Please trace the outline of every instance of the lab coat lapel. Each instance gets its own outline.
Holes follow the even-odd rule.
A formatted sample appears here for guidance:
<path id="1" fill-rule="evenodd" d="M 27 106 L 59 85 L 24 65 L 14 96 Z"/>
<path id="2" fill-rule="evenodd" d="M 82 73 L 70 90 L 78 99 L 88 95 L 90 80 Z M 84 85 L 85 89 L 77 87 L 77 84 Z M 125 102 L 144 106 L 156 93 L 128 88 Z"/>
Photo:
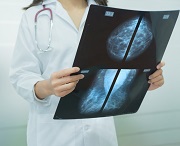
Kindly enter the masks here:
<path id="1" fill-rule="evenodd" d="M 55 12 L 57 16 L 58 16 L 68 23 L 68 25 L 69 23 L 71 27 L 72 26 L 77 32 L 77 29 L 72 20 L 67 12 L 63 7 L 60 2 L 57 1 L 56 6 Z"/>
<path id="2" fill-rule="evenodd" d="M 57 1 L 56 6 L 56 8 L 55 13 L 64 20 L 68 23 L 77 31 L 78 31 L 75 25 L 74 24 L 74 23 L 70 17 L 67 12 L 63 7 L 60 2 Z M 81 26 L 85 23 L 86 19 L 89 9 L 89 8 L 91 4 L 97 5 L 97 3 L 93 0 L 88 0 L 88 6 L 85 11 L 85 12 L 81 21 L 80 27 L 83 27 Z"/>
<path id="3" fill-rule="evenodd" d="M 58 1 L 56 0 L 43 0 L 42 6 L 43 5 L 45 5 L 50 4 Z"/>
<path id="4" fill-rule="evenodd" d="M 92 5 L 97 5 L 97 3 L 93 0 L 88 0 L 88 6 L 85 11 L 85 12 L 81 21 L 80 27 L 82 27 L 84 24 L 86 20 L 90 6 L 90 5 L 94 4 Z"/>
<path id="5" fill-rule="evenodd" d="M 92 5 L 97 5 L 97 3 L 93 0 L 88 0 L 88 7 L 87 7 L 81 22 L 81 25 L 85 22 L 87 17 L 90 6 L 90 5 L 94 4 Z"/>

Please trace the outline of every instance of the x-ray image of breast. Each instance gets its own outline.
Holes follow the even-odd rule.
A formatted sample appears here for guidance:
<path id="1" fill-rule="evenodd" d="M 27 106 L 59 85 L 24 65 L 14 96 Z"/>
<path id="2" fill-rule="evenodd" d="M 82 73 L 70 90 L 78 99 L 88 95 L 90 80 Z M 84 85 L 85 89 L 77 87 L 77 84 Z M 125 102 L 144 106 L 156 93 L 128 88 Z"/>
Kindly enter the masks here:
<path id="1" fill-rule="evenodd" d="M 114 78 L 117 71 L 117 69 L 113 69 L 109 71 L 109 74 L 105 73 L 109 70 L 103 69 L 101 71 L 100 69 L 96 76 L 94 80 L 94 81 L 91 86 L 86 93 L 82 98 L 82 99 L 79 105 L 80 105 L 80 109 L 79 109 L 81 114 L 91 114 L 99 112 L 103 104 L 109 90 Z M 106 80 L 104 79 L 107 78 Z"/>
<path id="2" fill-rule="evenodd" d="M 118 69 L 102 69 L 104 70 L 100 70 L 96 76 L 92 85 L 87 92 L 83 97 L 80 104 L 81 106 L 80 108 L 81 114 L 89 114 L 98 113 L 101 109 L 104 102 L 107 96 L 111 86 L 116 74 L 117 70 Z M 104 112 L 115 110 L 119 109 L 124 103 L 126 100 L 127 96 L 128 88 L 136 74 L 136 70 L 134 69 L 128 70 L 130 69 L 122 69 L 117 79 L 109 98 L 107 103 L 103 111 Z"/>
<path id="3" fill-rule="evenodd" d="M 134 38 L 132 38 L 133 34 L 137 25 L 139 17 L 138 17 L 127 21 L 116 28 L 110 35 L 107 41 L 107 49 L 109 56 L 113 59 L 117 61 L 121 61 L 124 57 L 130 43 L 131 39 L 133 39 L 133 42 L 127 56 L 126 61 L 129 61 L 137 57 L 141 54 L 148 48 L 152 41 L 153 37 L 152 31 L 149 23 L 147 19 L 145 18 L 143 18 L 138 29 L 136 34 Z"/>
<path id="4" fill-rule="evenodd" d="M 103 113 L 115 112 L 113 111 L 120 109 L 125 104 L 128 99 L 128 94 L 130 86 L 137 73 L 137 70 L 135 69 L 122 69 L 118 77 L 111 93 L 103 111 Z M 111 70 L 107 70 L 106 72 L 105 79 L 104 77 L 105 83 L 109 83 L 108 82 L 108 78 L 109 79 L 113 71 Z M 107 86 L 109 84 L 105 85 Z M 109 88 L 108 86 L 107 89 Z"/>

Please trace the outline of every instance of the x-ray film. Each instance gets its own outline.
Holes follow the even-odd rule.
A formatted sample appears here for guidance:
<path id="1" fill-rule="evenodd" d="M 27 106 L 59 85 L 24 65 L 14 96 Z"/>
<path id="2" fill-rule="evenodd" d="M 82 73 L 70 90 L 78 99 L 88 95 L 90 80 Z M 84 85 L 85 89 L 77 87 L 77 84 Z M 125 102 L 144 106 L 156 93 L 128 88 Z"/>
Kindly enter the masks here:
<path id="1" fill-rule="evenodd" d="M 156 65 L 161 61 L 177 20 L 180 11 L 143 11 L 119 9 L 101 6 L 91 5 L 80 42 L 74 61 L 73 66 L 77 66 L 81 68 L 80 73 L 84 74 L 85 78 L 78 83 L 76 88 L 73 92 L 62 98 L 60 100 L 53 119 L 70 119 L 91 118 L 111 116 L 135 113 L 137 112 L 144 98 L 149 87 L 148 80 L 148 76 L 155 71 Z"/>

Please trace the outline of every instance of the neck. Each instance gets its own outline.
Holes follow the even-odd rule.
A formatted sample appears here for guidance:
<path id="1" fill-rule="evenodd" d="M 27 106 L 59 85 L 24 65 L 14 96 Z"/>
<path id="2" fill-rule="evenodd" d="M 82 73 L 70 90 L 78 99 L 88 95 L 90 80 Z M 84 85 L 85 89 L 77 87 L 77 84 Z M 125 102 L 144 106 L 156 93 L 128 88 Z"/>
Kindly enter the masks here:
<path id="1" fill-rule="evenodd" d="M 86 7 L 87 7 L 87 1 L 85 0 L 58 0 L 63 6 L 64 8 L 68 10 L 69 9 L 75 8 L 82 9 Z"/>

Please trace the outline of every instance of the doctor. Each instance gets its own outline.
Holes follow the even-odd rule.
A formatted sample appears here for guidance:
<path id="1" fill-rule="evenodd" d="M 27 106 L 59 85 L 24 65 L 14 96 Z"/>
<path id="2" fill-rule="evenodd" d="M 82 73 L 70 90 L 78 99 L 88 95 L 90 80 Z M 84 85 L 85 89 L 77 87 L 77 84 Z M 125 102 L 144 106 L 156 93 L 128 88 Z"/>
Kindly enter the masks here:
<path id="1" fill-rule="evenodd" d="M 29 112 L 29 117 L 27 129 L 27 142 L 28 146 L 118 146 L 114 124 L 113 117 L 73 120 L 52 120 L 60 97 L 63 97 L 73 91 L 79 80 L 83 79 L 83 74 L 71 76 L 69 75 L 79 71 L 78 67 L 72 67 L 73 62 L 77 49 L 78 45 L 83 29 L 89 8 L 90 4 L 97 4 L 108 5 L 106 0 L 82 0 L 34 0 L 33 2 L 23 15 L 20 25 L 11 65 L 10 78 L 11 82 L 18 93 L 21 96 L 28 101 L 30 107 Z M 164 79 L 162 75 L 162 68 L 165 63 L 160 63 L 157 67 L 157 71 L 153 74 L 150 77 L 149 83 L 151 84 L 149 90 L 153 90 L 163 85 L 164 83 Z M 37 23 L 36 30 L 35 27 L 35 22 Z M 51 19 L 53 23 L 53 27 L 51 24 Z M 42 5 L 46 6 L 44 9 Z"/>

